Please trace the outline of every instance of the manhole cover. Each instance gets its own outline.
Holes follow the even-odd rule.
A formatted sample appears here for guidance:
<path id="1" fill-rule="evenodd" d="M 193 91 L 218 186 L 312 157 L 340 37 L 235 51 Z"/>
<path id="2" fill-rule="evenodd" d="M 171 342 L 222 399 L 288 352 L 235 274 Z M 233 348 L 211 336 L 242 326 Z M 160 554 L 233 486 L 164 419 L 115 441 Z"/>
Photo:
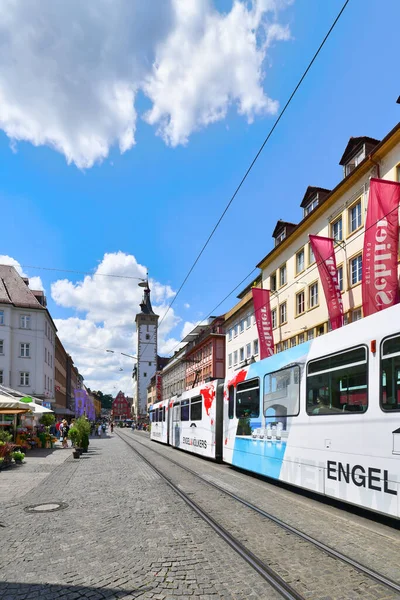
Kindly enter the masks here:
<path id="1" fill-rule="evenodd" d="M 52 502 L 54 503 L 46 503 L 33 505 L 25 507 L 25 511 L 28 512 L 35 512 L 33 513 L 42 512 L 52 512 L 65 509 L 68 505 L 65 503 L 60 502 L 60 503 Z"/>

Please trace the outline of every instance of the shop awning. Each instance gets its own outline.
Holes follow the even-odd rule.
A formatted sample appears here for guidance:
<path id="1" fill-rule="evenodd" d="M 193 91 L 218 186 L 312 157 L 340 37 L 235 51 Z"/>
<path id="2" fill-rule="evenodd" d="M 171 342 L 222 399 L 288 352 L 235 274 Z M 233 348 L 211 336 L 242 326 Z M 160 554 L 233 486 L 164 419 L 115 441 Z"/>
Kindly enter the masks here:
<path id="1" fill-rule="evenodd" d="M 25 413 L 30 409 L 27 405 L 14 398 L 4 395 L 0 395 L 0 414 L 18 414 Z"/>

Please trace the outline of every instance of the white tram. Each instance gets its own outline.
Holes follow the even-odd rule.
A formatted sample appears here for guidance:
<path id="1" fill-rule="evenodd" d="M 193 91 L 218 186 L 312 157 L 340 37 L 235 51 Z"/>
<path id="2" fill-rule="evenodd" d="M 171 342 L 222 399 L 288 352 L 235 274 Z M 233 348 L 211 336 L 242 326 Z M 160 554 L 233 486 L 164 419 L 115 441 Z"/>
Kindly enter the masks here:
<path id="1" fill-rule="evenodd" d="M 184 450 L 228 463 L 235 466 L 398 518 L 400 511 L 400 304 L 325 335 L 241 369 L 229 371 L 225 381 L 217 380 L 185 392 L 181 396 L 170 400 L 165 423 L 168 427 L 167 443 Z M 158 425 L 152 421 L 151 437 L 157 439 Z"/>

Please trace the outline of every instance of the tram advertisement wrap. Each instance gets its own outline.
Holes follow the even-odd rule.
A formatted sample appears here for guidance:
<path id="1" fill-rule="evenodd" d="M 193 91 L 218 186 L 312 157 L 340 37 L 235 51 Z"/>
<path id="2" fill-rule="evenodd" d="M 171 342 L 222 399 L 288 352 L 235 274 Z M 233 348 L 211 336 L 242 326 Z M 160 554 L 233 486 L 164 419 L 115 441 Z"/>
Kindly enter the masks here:
<path id="1" fill-rule="evenodd" d="M 330 322 L 333 330 L 343 326 L 343 309 L 342 296 L 339 284 L 334 250 L 333 239 L 314 235 L 309 235 L 310 243 L 312 249 L 317 263 L 319 275 L 322 283 L 327 304 Z"/>
<path id="2" fill-rule="evenodd" d="M 371 178 L 370 183 L 370 188 L 366 222 L 362 263 L 362 295 L 364 316 L 370 315 L 398 303 L 399 299 L 397 270 L 398 256 L 398 208 L 400 200 L 400 184 L 395 182 Z"/>
<path id="3" fill-rule="evenodd" d="M 259 339 L 260 360 L 261 359 L 274 355 L 274 345 L 272 329 L 272 321 L 270 305 L 270 291 L 258 288 L 252 288 L 253 301 L 254 305 L 254 311 L 256 320 Z"/>

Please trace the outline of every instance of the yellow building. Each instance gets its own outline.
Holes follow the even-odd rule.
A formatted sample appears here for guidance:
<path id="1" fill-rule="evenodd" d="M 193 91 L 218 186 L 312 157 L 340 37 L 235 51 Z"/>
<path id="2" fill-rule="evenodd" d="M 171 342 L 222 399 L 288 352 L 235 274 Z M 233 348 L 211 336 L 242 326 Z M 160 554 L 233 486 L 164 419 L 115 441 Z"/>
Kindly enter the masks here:
<path id="1" fill-rule="evenodd" d="M 343 167 L 344 179 L 332 190 L 310 186 L 306 191 L 300 205 L 303 210 L 303 219 L 297 224 L 279 220 L 273 233 L 275 247 L 256 265 L 261 269 L 263 288 L 271 290 L 271 305 L 276 351 L 281 351 L 327 332 L 329 328 L 327 307 L 315 260 L 310 247 L 308 235 L 312 234 L 335 238 L 336 258 L 345 314 L 345 324 L 362 317 L 361 275 L 364 232 L 370 177 L 379 177 L 387 180 L 400 181 L 400 123 L 381 141 L 366 137 L 351 138 L 340 161 Z"/>

